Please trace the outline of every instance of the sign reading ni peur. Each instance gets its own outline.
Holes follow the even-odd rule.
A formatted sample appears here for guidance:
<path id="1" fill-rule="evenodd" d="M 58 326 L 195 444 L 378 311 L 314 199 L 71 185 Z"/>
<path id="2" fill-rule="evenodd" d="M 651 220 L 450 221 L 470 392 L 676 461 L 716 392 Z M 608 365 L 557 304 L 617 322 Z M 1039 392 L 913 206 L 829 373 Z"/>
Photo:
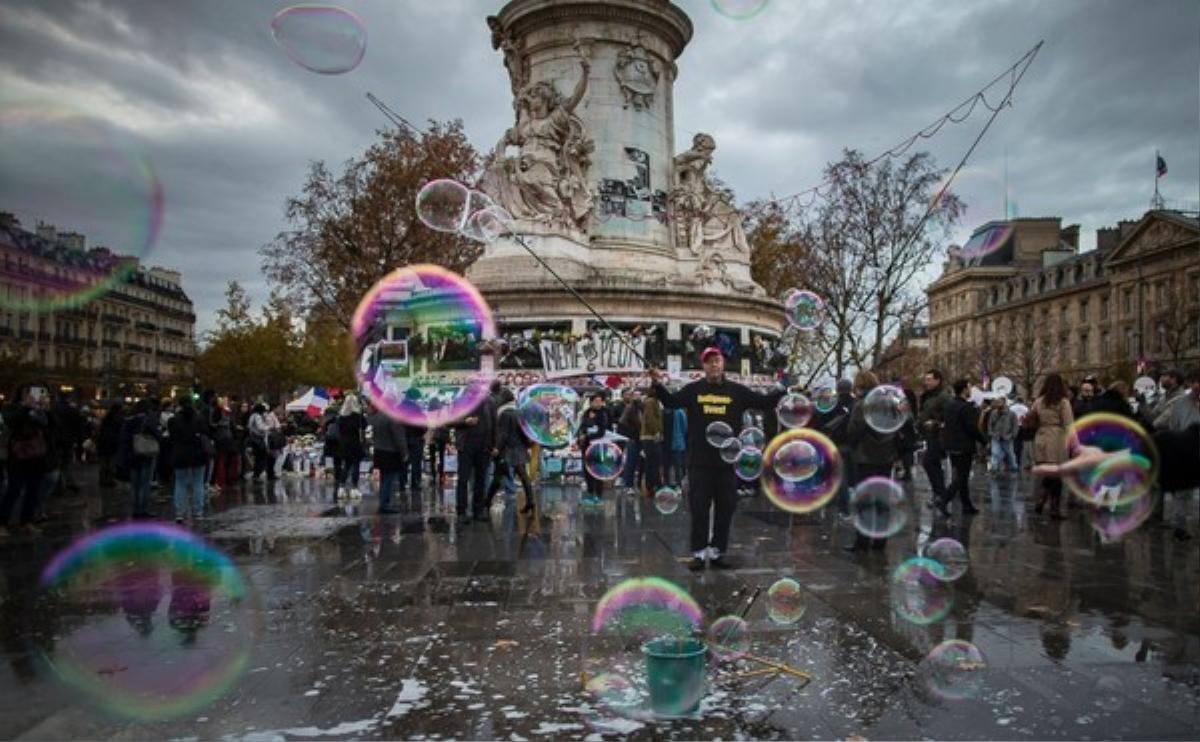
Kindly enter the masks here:
<path id="1" fill-rule="evenodd" d="M 547 379 L 602 373 L 642 372 L 646 369 L 640 357 L 645 355 L 646 337 L 625 338 L 637 351 L 637 355 L 623 342 L 614 336 L 607 337 L 585 338 L 576 342 L 567 343 L 548 340 L 541 340 L 540 349 L 544 372 Z"/>

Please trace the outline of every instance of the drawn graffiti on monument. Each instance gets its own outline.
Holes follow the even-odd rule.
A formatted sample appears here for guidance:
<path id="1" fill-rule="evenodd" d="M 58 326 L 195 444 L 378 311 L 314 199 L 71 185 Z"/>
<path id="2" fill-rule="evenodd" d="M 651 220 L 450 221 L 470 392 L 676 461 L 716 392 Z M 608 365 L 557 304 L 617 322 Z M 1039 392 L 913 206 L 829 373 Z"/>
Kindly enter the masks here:
<path id="1" fill-rule="evenodd" d="M 624 147 L 626 157 L 635 164 L 635 173 L 633 177 L 625 180 L 607 178 L 600 180 L 598 190 L 600 197 L 599 211 L 601 218 L 615 216 L 637 219 L 654 218 L 664 222 L 666 218 L 667 194 L 662 189 L 652 191 L 649 156 L 645 151 L 632 147 Z"/>
<path id="2" fill-rule="evenodd" d="M 643 45 L 640 35 L 618 53 L 614 74 L 624 98 L 623 108 L 633 106 L 635 110 L 644 110 L 649 108 L 653 100 L 660 76 L 659 68 Z"/>
<path id="3" fill-rule="evenodd" d="M 580 67 L 580 77 L 570 97 L 561 96 L 552 80 L 528 82 L 514 72 L 506 53 L 506 62 L 515 83 L 522 82 L 515 99 L 516 123 L 500 139 L 493 152 L 494 160 L 484 177 L 483 189 L 515 218 L 573 231 L 585 231 L 593 205 L 585 178 L 595 146 L 583 121 L 573 113 L 587 91 L 590 62 L 577 40 L 575 48 Z"/>

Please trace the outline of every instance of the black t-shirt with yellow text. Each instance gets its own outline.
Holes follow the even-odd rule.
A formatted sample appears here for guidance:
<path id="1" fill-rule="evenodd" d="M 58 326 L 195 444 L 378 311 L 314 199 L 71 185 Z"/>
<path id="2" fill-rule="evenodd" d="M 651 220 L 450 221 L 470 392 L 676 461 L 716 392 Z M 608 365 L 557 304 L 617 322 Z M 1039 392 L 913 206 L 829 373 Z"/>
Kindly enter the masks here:
<path id="1" fill-rule="evenodd" d="M 720 457 L 717 450 L 707 442 L 706 433 L 709 424 L 718 421 L 725 421 L 736 435 L 740 431 L 744 412 L 748 409 L 771 410 L 786 393 L 782 388 L 765 394 L 756 392 L 741 384 L 725 379 L 715 385 L 706 379 L 701 379 L 687 385 L 673 393 L 660 383 L 653 386 L 664 407 L 670 409 L 683 409 L 687 417 L 688 468 L 719 468 L 728 466 Z"/>

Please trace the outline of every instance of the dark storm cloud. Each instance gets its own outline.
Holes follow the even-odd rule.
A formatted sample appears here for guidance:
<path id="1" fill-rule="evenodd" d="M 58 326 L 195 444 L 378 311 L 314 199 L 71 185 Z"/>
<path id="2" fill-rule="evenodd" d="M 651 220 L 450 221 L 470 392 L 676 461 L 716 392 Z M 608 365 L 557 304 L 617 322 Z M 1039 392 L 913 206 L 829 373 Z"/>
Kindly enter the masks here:
<path id="1" fill-rule="evenodd" d="M 1086 230 L 1141 215 L 1150 197 L 1153 149 L 1161 149 L 1172 170 L 1162 185 L 1168 198 L 1197 201 L 1200 4 L 1188 2 L 869 2 L 774 0 L 757 18 L 739 23 L 713 13 L 708 1 L 681 2 L 695 23 L 696 35 L 681 59 L 675 98 L 677 145 L 682 149 L 697 130 L 713 133 L 718 141 L 716 168 L 744 200 L 795 191 L 819 182 L 822 167 L 848 145 L 872 155 L 913 132 L 972 92 L 1044 37 L 1046 44 L 1017 93 L 1014 108 L 1003 112 L 970 163 L 986 204 L 974 204 L 969 219 L 1000 208 L 999 179 L 1007 152 L 1010 189 L 1024 215 L 1060 215 Z M 237 278 L 261 298 L 266 291 L 256 251 L 282 228 L 283 201 L 298 191 L 312 159 L 336 164 L 361 153 L 386 122 L 364 97 L 371 90 L 410 120 L 462 118 L 477 149 L 488 150 L 511 121 L 507 81 L 482 18 L 501 4 L 460 0 L 382 0 L 343 3 L 362 18 L 368 33 L 368 52 L 361 66 L 347 76 L 318 76 L 293 65 L 271 41 L 268 22 L 287 3 L 234 0 L 170 3 L 159 0 L 8 0 L 0 8 L 0 95 L 7 99 L 51 99 L 97 114 L 138 137 L 152 157 L 166 191 L 167 210 L 163 233 L 151 261 L 182 269 L 203 328 L 210 327 L 227 279 Z M 944 167 L 956 163 L 987 117 L 981 108 L 963 125 L 953 126 L 925 145 Z M 54 222 L 53 203 L 37 216 Z"/>

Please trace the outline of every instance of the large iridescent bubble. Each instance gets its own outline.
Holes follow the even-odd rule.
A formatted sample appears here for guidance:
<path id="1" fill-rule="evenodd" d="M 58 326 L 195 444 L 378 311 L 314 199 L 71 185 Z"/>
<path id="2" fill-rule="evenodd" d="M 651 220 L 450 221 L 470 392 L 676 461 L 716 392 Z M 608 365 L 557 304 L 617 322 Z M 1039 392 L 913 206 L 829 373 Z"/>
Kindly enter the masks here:
<path id="1" fill-rule="evenodd" d="M 983 653 L 974 645 L 961 639 L 954 639 L 943 642 L 932 649 L 919 666 L 918 671 L 925 690 L 935 698 L 947 701 L 960 701 L 975 697 L 980 693 L 985 684 L 985 675 L 988 665 Z"/>
<path id="2" fill-rule="evenodd" d="M 720 661 L 730 661 L 738 659 L 748 654 L 750 645 L 750 630 L 746 621 L 738 615 L 726 615 L 715 620 L 708 631 L 709 645 L 714 657 Z"/>
<path id="3" fill-rule="evenodd" d="M 518 396 L 516 404 L 519 422 L 526 436 L 544 448 L 553 449 L 565 447 L 571 442 L 574 431 L 574 424 L 579 405 L 579 394 L 571 387 L 555 384 L 534 384 L 523 389 Z"/>
<path id="4" fill-rule="evenodd" d="M 802 618 L 807 608 L 805 597 L 798 582 L 790 578 L 781 578 L 772 584 L 767 593 L 767 602 L 766 606 L 767 614 L 773 622 L 783 625 L 789 625 L 797 622 Z"/>
<path id="5" fill-rule="evenodd" d="M 905 492 L 899 484 L 887 477 L 871 477 L 859 483 L 850 494 L 850 512 L 855 529 L 865 536 L 873 538 L 888 538 L 899 532 L 907 522 L 908 516 Z"/>
<path id="6" fill-rule="evenodd" d="M 7 270 L 14 274 L 10 287 L 0 291 L 0 310 L 40 314 L 77 308 L 127 282 L 137 272 L 139 260 L 146 258 L 158 239 L 164 212 L 164 191 L 144 150 L 130 137 L 102 121 L 61 106 L 0 104 L 0 211 L 12 212 L 24 223 L 0 222 L 0 240 L 16 251 Z M 43 230 L 34 224 L 42 218 L 53 218 L 58 229 Z M 17 344 L 28 347 L 28 339 Z"/>
<path id="7" fill-rule="evenodd" d="M 1067 476 L 1064 481 L 1072 494 L 1092 506 L 1108 508 L 1130 505 L 1150 491 L 1157 479 L 1159 468 L 1159 454 L 1153 440 L 1137 422 L 1123 416 L 1109 413 L 1098 413 L 1085 416 L 1075 421 L 1067 432 L 1067 445 L 1070 453 L 1075 454 L 1081 445 L 1116 454 L 1096 467 Z"/>
<path id="8" fill-rule="evenodd" d="M 969 556 L 964 546 L 957 540 L 948 537 L 944 537 L 935 540 L 927 545 L 924 550 L 924 556 L 937 562 L 942 566 L 942 571 L 934 571 L 934 575 L 947 582 L 953 582 L 965 575 L 969 568 Z"/>
<path id="9" fill-rule="evenodd" d="M 703 627 L 703 615 L 698 603 L 679 586 L 659 577 L 636 577 L 624 581 L 605 592 L 593 611 L 583 650 L 583 674 L 586 694 L 601 712 L 601 717 L 592 720 L 601 730 L 607 726 L 604 716 L 649 720 L 664 714 L 670 716 L 686 713 L 698 703 L 704 692 L 704 684 L 700 682 L 681 689 L 668 705 L 652 706 L 646 662 L 642 652 L 648 643 L 672 645 L 688 643 Z"/>
<path id="10" fill-rule="evenodd" d="M 825 309 L 823 300 L 813 292 L 805 290 L 801 290 L 788 296 L 785 305 L 785 314 L 790 325 L 800 330 L 814 330 L 823 322 Z"/>
<path id="11" fill-rule="evenodd" d="M 621 474 L 624 461 L 624 452 L 618 444 L 611 440 L 600 439 L 592 442 L 585 451 L 583 457 L 583 466 L 592 477 L 601 481 L 610 481 L 615 479 Z"/>
<path id="12" fill-rule="evenodd" d="M 316 5 L 298 5 L 279 11 L 272 20 L 270 26 L 273 38 L 293 62 L 311 71 L 323 74 L 341 74 L 349 72 L 358 66 L 366 51 L 367 33 L 364 25 L 355 14 L 341 7 Z"/>
<path id="13" fill-rule="evenodd" d="M 763 454 L 763 467 L 761 479 L 763 492 L 775 506 L 792 513 L 808 513 L 823 507 L 836 493 L 841 485 L 843 474 L 843 461 L 835 444 L 823 434 L 812 429 L 798 428 L 781 433 L 771 440 Z M 788 445 L 798 442 L 807 444 L 806 452 L 812 449 L 808 461 L 804 466 L 807 476 L 789 480 L 779 472 L 780 466 L 784 464 L 784 474 L 797 477 L 797 470 L 784 462 L 790 461 L 787 454 L 794 449 Z M 785 458 L 779 457 L 782 451 Z"/>
<path id="14" fill-rule="evenodd" d="M 355 370 L 361 390 L 379 410 L 406 424 L 428 427 L 446 425 L 469 417 L 487 397 L 494 374 L 492 359 L 483 355 L 485 341 L 495 338 L 495 327 L 490 308 L 476 288 L 460 276 L 436 265 L 416 265 L 396 270 L 379 281 L 361 301 L 350 323 L 360 358 Z"/>
<path id="15" fill-rule="evenodd" d="M 744 446 L 734 461 L 734 471 L 736 476 L 743 481 L 753 481 L 761 475 L 763 468 L 763 454 L 761 450 L 754 447 Z"/>
<path id="16" fill-rule="evenodd" d="M 903 390 L 897 386 L 887 385 L 879 385 L 870 390 L 862 401 L 864 418 L 867 425 L 878 433 L 888 434 L 897 432 L 911 416 L 910 406 Z"/>
<path id="17" fill-rule="evenodd" d="M 891 586 L 893 610 L 902 618 L 917 625 L 929 625 L 941 620 L 948 615 L 953 605 L 953 597 L 945 583 L 945 569 L 939 562 L 924 557 L 913 557 L 904 561 L 892 571 Z"/>
<path id="18" fill-rule="evenodd" d="M 144 720 L 173 718 L 198 711 L 229 691 L 244 672 L 258 632 L 247 586 L 231 561 L 192 533 L 163 524 L 131 524 L 109 528 L 84 537 L 57 554 L 43 570 L 40 581 L 47 597 L 75 617 L 44 653 L 56 676 L 89 700 L 122 717 Z"/>
<path id="19" fill-rule="evenodd" d="M 715 448 L 719 449 L 723 447 L 729 439 L 735 437 L 733 429 L 728 423 L 719 420 L 711 423 L 707 426 L 705 433 L 706 439 L 709 444 Z"/>
<path id="20" fill-rule="evenodd" d="M 824 414 L 830 412 L 837 406 L 838 396 L 835 388 L 827 386 L 819 387 L 813 392 L 812 398 L 813 406 L 817 412 Z"/>
<path id="21" fill-rule="evenodd" d="M 781 398 L 776 407 L 777 420 L 781 426 L 789 429 L 804 427 L 811 420 L 814 408 L 812 402 L 803 394 L 796 392 L 791 392 Z"/>
<path id="22" fill-rule="evenodd" d="M 733 20 L 747 20 L 759 14 L 767 5 L 770 0 L 710 0 L 713 7 L 719 14 Z"/>

